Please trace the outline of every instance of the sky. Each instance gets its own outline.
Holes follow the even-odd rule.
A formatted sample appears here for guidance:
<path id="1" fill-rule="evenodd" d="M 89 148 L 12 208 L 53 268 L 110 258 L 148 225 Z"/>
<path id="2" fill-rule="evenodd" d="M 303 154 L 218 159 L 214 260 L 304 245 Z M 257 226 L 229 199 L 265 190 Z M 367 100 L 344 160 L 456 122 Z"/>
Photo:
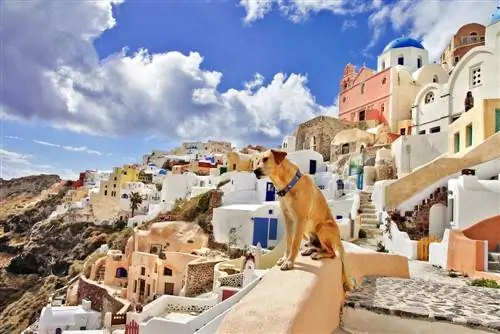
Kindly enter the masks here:
<path id="1" fill-rule="evenodd" d="M 451 37 L 461 25 L 472 22 L 486 24 L 498 1 L 414 0 L 410 1 L 354 0 L 101 0 L 94 1 L 62 0 L 2 0 L 0 6 L 0 177 L 7 179 L 31 174 L 54 173 L 68 179 L 87 169 L 110 169 L 114 166 L 141 161 L 141 157 L 153 149 L 167 150 L 175 147 L 185 140 L 228 140 L 240 147 L 253 144 L 275 147 L 302 122 L 318 115 L 336 116 L 339 82 L 346 63 L 375 68 L 377 56 L 388 42 L 403 35 L 421 40 L 432 59 L 436 59 Z"/>

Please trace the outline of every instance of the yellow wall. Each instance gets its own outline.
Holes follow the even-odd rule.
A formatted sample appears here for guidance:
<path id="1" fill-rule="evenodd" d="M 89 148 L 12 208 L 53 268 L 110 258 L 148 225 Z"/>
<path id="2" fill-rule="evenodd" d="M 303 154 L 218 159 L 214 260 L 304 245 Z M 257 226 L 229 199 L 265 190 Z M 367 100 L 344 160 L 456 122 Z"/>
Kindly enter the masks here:
<path id="1" fill-rule="evenodd" d="M 495 109 L 500 109 L 500 99 L 487 99 L 480 102 L 467 112 L 463 113 L 456 121 L 449 125 L 448 136 L 448 152 L 452 155 L 464 152 L 480 144 L 495 133 Z M 472 127 L 472 145 L 469 145 L 468 138 L 469 137 L 467 129 L 468 125 Z M 455 140 L 457 133 L 459 137 L 459 150 L 456 152 L 455 145 Z"/>
<path id="2" fill-rule="evenodd" d="M 121 173 L 122 173 L 120 185 L 121 187 L 126 182 L 134 182 L 138 181 L 139 175 L 139 171 L 135 166 L 129 165 L 125 165 L 124 168 L 121 168 Z"/>

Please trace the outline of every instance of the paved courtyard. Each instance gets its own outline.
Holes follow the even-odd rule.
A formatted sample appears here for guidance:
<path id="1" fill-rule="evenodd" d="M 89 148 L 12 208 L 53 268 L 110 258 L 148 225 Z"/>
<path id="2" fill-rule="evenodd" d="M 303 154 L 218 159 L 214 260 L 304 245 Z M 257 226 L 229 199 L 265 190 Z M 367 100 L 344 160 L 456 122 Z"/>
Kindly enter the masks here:
<path id="1" fill-rule="evenodd" d="M 500 289 L 474 287 L 462 284 L 460 279 L 453 278 L 454 284 L 431 279 L 416 278 L 408 279 L 381 277 L 368 277 L 357 290 L 349 294 L 346 304 L 347 307 L 363 308 L 374 312 L 399 316 L 451 322 L 458 324 L 500 332 Z"/>

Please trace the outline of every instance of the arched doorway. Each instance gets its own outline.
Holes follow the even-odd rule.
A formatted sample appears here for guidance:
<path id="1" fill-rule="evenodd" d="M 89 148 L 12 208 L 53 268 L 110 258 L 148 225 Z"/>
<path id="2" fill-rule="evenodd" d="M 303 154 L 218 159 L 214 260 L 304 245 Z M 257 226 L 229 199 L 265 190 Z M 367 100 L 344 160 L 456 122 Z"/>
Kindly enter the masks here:
<path id="1" fill-rule="evenodd" d="M 121 267 L 119 267 L 118 269 L 117 267 L 116 274 L 116 278 L 126 278 L 127 276 L 127 270 L 125 268 Z"/>
<path id="2" fill-rule="evenodd" d="M 445 229 L 447 224 L 446 219 L 447 221 L 447 208 L 445 204 L 441 203 L 433 204 L 429 210 L 429 235 L 438 237 L 442 238 Z"/>

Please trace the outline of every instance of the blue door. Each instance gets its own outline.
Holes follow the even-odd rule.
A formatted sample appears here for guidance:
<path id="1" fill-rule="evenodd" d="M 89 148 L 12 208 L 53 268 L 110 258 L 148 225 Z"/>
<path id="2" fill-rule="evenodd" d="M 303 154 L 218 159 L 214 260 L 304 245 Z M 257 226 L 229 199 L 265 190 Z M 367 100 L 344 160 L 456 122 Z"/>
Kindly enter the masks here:
<path id="1" fill-rule="evenodd" d="M 275 201 L 275 193 L 276 191 L 274 186 L 272 182 L 267 182 L 266 189 L 266 201 Z"/>
<path id="2" fill-rule="evenodd" d="M 261 244 L 262 248 L 267 248 L 268 244 L 269 221 L 269 218 L 265 218 L 255 217 L 253 221 L 254 228 L 253 231 L 253 240 L 252 244 L 255 246 L 259 243 Z"/>
<path id="3" fill-rule="evenodd" d="M 277 231 L 278 219 L 274 218 L 271 218 L 269 221 L 269 240 L 273 240 L 273 241 L 277 240 Z"/>
<path id="4" fill-rule="evenodd" d="M 359 173 L 357 179 L 357 184 L 359 190 L 363 189 L 363 173 Z"/>
<path id="5" fill-rule="evenodd" d="M 317 164 L 316 160 L 310 160 L 309 173 L 310 175 L 314 175 L 316 172 Z"/>

